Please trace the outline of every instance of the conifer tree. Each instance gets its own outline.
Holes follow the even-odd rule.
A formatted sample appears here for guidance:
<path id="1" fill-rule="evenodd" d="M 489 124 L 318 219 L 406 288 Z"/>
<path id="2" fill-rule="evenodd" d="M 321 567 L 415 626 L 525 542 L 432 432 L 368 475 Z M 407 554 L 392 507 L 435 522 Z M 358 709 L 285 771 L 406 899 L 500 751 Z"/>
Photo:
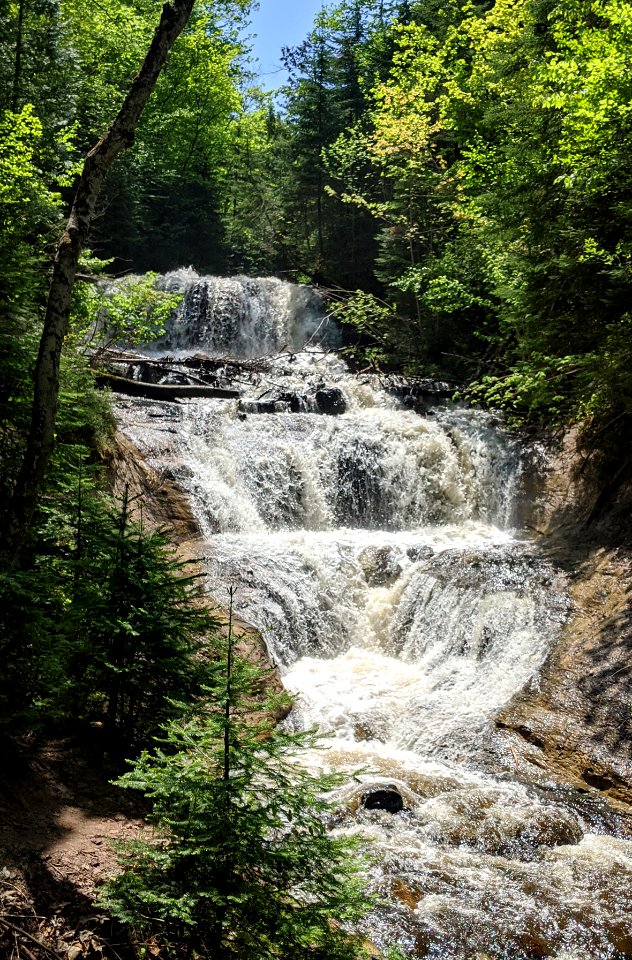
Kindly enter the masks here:
<path id="1" fill-rule="evenodd" d="M 260 687 L 265 680 L 260 670 L 235 657 L 230 632 L 223 659 L 218 663 L 210 703 L 200 716 L 168 723 L 157 750 L 144 752 L 117 784 L 144 793 L 153 805 L 149 819 L 156 827 L 154 835 L 126 843 L 121 850 L 122 873 L 107 883 L 102 902 L 120 920 L 129 925 L 138 944 L 152 942 L 164 958 L 203 957 L 207 960 L 282 960 L 308 956 L 317 960 L 351 960 L 367 956 L 363 942 L 348 926 L 357 923 L 371 905 L 361 882 L 363 862 L 354 841 L 331 834 L 325 818 L 330 805 L 325 795 L 341 782 L 335 775 L 313 775 L 300 764 L 301 755 L 316 744 L 314 733 L 293 733 L 275 726 L 271 711 L 279 704 L 260 700 Z"/>
<path id="2" fill-rule="evenodd" d="M 161 531 L 147 531 L 129 518 L 130 505 L 127 490 L 117 513 L 108 504 L 90 512 L 77 530 L 75 577 L 72 600 L 64 624 L 69 650 L 67 669 L 71 706 L 67 711 L 78 719 L 89 717 L 103 720 L 111 742 L 128 751 L 146 743 L 157 731 L 161 722 L 177 712 L 174 699 L 195 699 L 208 673 L 200 648 L 207 635 L 218 628 L 218 622 L 204 606 L 196 604 L 197 578 L 187 573 L 186 562 L 180 561 Z"/>

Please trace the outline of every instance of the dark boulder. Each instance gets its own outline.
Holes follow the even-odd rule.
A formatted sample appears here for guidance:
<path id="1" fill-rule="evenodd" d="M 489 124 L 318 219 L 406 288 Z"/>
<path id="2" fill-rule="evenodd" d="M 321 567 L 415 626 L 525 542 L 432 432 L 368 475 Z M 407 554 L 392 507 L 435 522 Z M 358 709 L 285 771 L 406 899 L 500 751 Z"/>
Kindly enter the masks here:
<path id="1" fill-rule="evenodd" d="M 404 808 L 404 801 L 400 792 L 394 787 L 389 786 L 377 789 L 373 789 L 362 796 L 362 806 L 368 810 L 383 810 L 393 814 L 401 812 Z"/>
<path id="2" fill-rule="evenodd" d="M 343 393 L 339 388 L 333 387 L 328 387 L 317 390 L 315 397 L 319 412 L 329 415 L 339 415 L 345 413 L 347 407 L 346 400 Z"/>

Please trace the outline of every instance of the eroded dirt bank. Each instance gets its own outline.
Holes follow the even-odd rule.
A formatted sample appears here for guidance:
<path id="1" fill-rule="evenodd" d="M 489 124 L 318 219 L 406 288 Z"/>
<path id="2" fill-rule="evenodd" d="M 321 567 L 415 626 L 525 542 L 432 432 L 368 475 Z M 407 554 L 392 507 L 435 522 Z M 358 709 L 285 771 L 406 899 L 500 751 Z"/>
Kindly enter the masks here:
<path id="1" fill-rule="evenodd" d="M 535 447 L 525 485 L 524 522 L 567 575 L 573 610 L 557 644 L 551 651 L 539 675 L 500 712 L 495 722 L 523 763 L 523 772 L 540 770 L 580 790 L 599 795 L 617 804 L 632 804 L 632 486 L 625 482 L 606 490 L 609 473 L 586 459 L 575 431 L 547 447 Z"/>

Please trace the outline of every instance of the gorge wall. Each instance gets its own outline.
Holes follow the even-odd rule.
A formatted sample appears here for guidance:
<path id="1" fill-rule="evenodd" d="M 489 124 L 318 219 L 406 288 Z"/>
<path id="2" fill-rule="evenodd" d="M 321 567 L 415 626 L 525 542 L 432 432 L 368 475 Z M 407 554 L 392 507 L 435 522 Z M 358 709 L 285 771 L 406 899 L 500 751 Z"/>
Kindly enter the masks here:
<path id="1" fill-rule="evenodd" d="M 632 485 L 628 482 L 611 483 L 613 476 L 594 449 L 588 457 L 579 429 L 573 428 L 560 437 L 542 437 L 531 445 L 524 482 L 524 522 L 536 537 L 546 537 L 548 553 L 568 572 L 573 612 L 541 669 L 537 679 L 512 699 L 495 719 L 499 729 L 513 732 L 522 742 L 518 749 L 524 762 L 556 774 L 579 789 L 597 791 L 616 801 L 632 802 L 632 515 Z"/>

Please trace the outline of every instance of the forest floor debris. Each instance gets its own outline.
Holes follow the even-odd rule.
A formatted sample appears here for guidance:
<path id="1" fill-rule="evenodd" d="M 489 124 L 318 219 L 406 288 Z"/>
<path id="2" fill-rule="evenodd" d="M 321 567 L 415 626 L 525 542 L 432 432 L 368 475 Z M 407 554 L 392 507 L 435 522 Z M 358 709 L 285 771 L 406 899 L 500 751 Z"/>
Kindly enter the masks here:
<path id="1" fill-rule="evenodd" d="M 99 884 L 118 868 L 112 842 L 131 836 L 143 829 L 142 807 L 138 799 L 123 793 L 108 782 L 115 772 L 85 752 L 85 746 L 71 739 L 59 739 L 37 744 L 4 744 L 4 772 L 0 786 L 0 960 L 47 960 L 57 957 L 67 960 L 126 960 L 132 955 L 123 935 L 95 903 Z"/>

